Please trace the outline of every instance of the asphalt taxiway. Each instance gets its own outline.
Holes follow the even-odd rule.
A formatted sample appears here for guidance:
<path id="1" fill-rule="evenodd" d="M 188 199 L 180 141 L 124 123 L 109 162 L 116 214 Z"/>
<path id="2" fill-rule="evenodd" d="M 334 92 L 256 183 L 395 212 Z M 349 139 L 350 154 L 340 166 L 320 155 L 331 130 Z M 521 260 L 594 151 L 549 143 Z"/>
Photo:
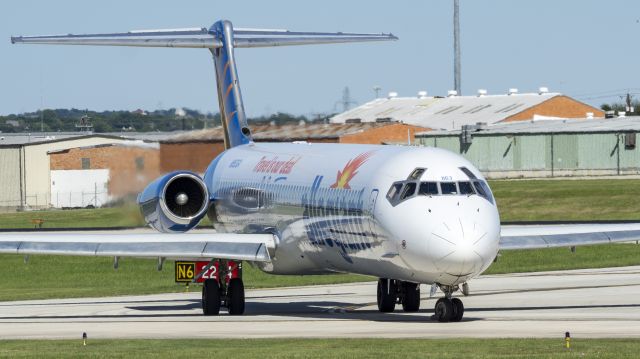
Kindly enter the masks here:
<path id="1" fill-rule="evenodd" d="M 120 297 L 0 302 L 0 338 L 80 338 L 84 331 L 92 338 L 249 338 L 282 337 L 424 337 L 432 338 L 459 337 L 563 337 L 567 330 L 575 337 L 640 337 L 640 266 L 632 267 L 487 276 L 483 276 L 470 282 L 471 294 L 463 299 L 466 308 L 464 320 L 459 323 L 440 323 L 432 319 L 435 298 L 429 298 L 429 287 L 422 286 L 422 309 L 416 313 L 402 313 L 400 306 L 391 314 L 378 313 L 375 303 L 375 283 L 362 283 L 247 291 L 246 315 L 230 316 L 225 313 L 215 317 L 205 317 L 201 313 L 199 292 Z"/>

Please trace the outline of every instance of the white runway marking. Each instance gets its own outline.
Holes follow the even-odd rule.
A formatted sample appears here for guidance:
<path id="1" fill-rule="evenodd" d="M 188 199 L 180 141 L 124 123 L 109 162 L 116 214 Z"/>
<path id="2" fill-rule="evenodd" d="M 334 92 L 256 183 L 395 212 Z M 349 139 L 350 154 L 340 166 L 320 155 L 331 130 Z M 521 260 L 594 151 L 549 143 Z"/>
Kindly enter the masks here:
<path id="1" fill-rule="evenodd" d="M 0 338 L 79 338 L 86 331 L 90 338 L 205 338 L 310 337 L 544 337 L 562 338 L 566 330 L 574 337 L 640 337 L 640 267 L 632 267 L 491 276 L 485 276 L 470 282 L 471 296 L 462 297 L 466 309 L 463 323 L 440 323 L 431 319 L 435 298 L 428 299 L 429 287 L 423 285 L 421 309 L 418 313 L 403 313 L 398 305 L 392 314 L 379 313 L 375 304 L 376 283 L 364 283 L 248 291 L 245 316 L 230 316 L 225 313 L 216 317 L 204 317 L 201 313 L 199 292 L 122 297 L 0 302 Z"/>

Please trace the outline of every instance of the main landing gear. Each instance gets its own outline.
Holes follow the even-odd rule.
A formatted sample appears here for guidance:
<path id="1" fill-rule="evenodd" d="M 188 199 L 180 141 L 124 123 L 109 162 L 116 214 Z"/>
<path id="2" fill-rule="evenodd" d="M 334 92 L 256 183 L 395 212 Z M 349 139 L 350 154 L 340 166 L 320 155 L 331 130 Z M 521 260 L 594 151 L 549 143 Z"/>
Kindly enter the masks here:
<path id="1" fill-rule="evenodd" d="M 378 282 L 377 291 L 377 302 L 379 311 L 387 313 L 395 310 L 396 304 L 402 304 L 402 307 L 405 312 L 415 312 L 419 310 L 420 304 L 420 293 L 419 284 L 416 283 L 406 282 L 390 279 L 381 278 Z"/>
<path id="2" fill-rule="evenodd" d="M 420 304 L 420 293 L 419 284 L 390 279 L 382 278 L 378 280 L 377 289 L 377 304 L 380 312 L 388 313 L 394 311 L 396 304 L 402 304 L 403 311 L 408 312 L 415 312 L 419 310 Z M 464 313 L 464 305 L 460 299 L 451 297 L 453 292 L 458 289 L 457 287 L 440 285 L 440 287 L 445 294 L 445 298 L 439 298 L 435 305 L 435 319 L 441 322 L 458 322 L 462 320 Z"/>
<path id="3" fill-rule="evenodd" d="M 218 315 L 221 307 L 226 307 L 230 315 L 240 315 L 244 313 L 245 309 L 245 296 L 244 285 L 242 279 L 242 269 L 241 262 L 229 261 L 219 261 L 218 266 L 219 270 L 210 278 L 205 280 L 203 284 L 202 297 L 202 306 L 204 315 Z"/>

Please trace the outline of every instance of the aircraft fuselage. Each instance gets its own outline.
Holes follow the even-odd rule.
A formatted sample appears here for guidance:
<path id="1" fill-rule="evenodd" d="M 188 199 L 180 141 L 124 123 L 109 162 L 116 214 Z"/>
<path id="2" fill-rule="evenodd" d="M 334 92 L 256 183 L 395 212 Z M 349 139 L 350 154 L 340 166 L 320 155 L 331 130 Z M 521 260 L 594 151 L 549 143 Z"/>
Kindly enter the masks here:
<path id="1" fill-rule="evenodd" d="M 279 239 L 271 262 L 258 264 L 262 270 L 275 274 L 316 274 L 330 272 L 348 272 L 420 283 L 458 284 L 478 275 L 490 265 L 497 253 L 500 234 L 499 215 L 491 193 L 480 173 L 472 164 L 460 156 L 442 149 L 399 146 L 343 145 L 312 143 L 253 143 L 232 148 L 224 152 L 211 163 L 204 177 L 212 202 L 208 215 L 219 232 L 250 233 L 275 233 Z"/>

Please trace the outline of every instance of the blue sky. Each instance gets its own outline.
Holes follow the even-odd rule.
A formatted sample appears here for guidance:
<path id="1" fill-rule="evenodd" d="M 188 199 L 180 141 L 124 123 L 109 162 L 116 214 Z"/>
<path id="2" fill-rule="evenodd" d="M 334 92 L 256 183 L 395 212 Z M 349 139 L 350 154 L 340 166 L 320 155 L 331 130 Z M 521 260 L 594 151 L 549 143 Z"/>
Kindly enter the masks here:
<path id="1" fill-rule="evenodd" d="M 398 42 L 259 49 L 240 49 L 236 51 L 240 79 L 247 113 L 253 116 L 281 111 L 308 115 L 338 110 L 343 88 L 348 85 L 353 99 L 361 104 L 374 97 L 373 86 L 380 85 L 383 93 L 396 90 L 401 96 L 412 96 L 422 89 L 441 96 L 453 87 L 452 60 L 452 0 L 410 1 L 213 1 L 123 0 L 101 1 L 73 0 L 43 1 L 3 1 L 0 10 L 0 114 L 33 111 L 39 108 L 87 108 L 97 110 L 126 109 L 162 109 L 184 107 L 216 112 L 217 108 L 212 62 L 207 49 L 163 49 L 26 45 L 10 45 L 9 36 L 17 35 L 124 31 L 138 29 L 208 26 L 220 18 L 230 19 L 237 27 L 283 28 L 305 31 L 391 32 L 400 37 Z M 513 86 L 526 93 L 545 85 L 553 92 L 562 92 L 596 105 L 614 100 L 628 89 L 640 93 L 639 55 L 640 1 L 552 0 L 524 1 L 502 0 L 461 0 L 462 88 L 464 95 L 485 87 L 490 93 L 503 93 Z"/>

